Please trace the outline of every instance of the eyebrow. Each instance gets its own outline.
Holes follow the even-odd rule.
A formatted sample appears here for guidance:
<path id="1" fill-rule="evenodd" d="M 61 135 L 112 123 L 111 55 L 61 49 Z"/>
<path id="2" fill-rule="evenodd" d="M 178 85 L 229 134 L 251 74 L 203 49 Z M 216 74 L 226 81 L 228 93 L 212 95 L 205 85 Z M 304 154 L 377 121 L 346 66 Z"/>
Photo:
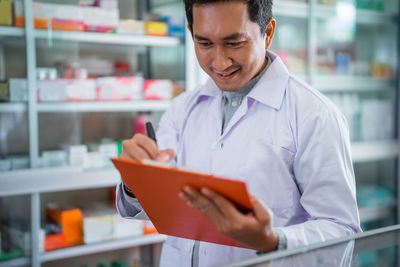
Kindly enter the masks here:
<path id="1" fill-rule="evenodd" d="M 222 38 L 220 39 L 224 41 L 236 40 L 241 38 L 245 38 L 247 35 L 244 33 L 236 33 L 229 35 Z M 210 41 L 210 39 L 197 34 L 195 34 L 194 37 L 196 40 L 203 41 Z"/>

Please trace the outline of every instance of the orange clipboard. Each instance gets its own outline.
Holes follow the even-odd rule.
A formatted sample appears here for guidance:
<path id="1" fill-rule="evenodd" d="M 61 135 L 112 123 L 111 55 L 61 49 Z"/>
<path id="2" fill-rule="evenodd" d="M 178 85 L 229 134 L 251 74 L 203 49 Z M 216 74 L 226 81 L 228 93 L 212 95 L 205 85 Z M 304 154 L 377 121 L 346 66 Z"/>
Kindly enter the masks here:
<path id="1" fill-rule="evenodd" d="M 153 165 L 134 160 L 118 158 L 118 159 L 113 158 L 112 161 L 120 173 L 123 181 L 129 188 L 137 198 L 146 213 L 159 233 L 184 238 L 203 241 L 225 245 L 247 248 L 247 247 L 225 235 L 220 233 L 211 219 L 201 212 L 187 205 L 178 195 L 186 185 L 192 186 L 196 188 L 207 187 L 223 195 L 230 200 L 240 209 L 244 211 L 248 211 L 252 210 L 252 206 L 248 192 L 245 183 L 241 181 L 221 178 L 206 174 L 176 168 Z"/>

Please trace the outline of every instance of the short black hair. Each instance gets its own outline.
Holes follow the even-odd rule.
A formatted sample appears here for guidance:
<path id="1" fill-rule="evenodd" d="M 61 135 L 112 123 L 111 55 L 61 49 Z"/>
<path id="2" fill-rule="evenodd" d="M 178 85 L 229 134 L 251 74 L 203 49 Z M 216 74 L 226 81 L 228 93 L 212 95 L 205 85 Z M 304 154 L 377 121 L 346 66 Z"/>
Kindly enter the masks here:
<path id="1" fill-rule="evenodd" d="M 260 26 L 261 34 L 263 34 L 264 36 L 268 22 L 272 16 L 272 10 L 273 0 L 184 0 L 186 15 L 188 23 L 190 28 L 193 29 L 193 6 L 196 5 L 221 2 L 235 2 L 239 1 L 243 2 L 247 4 L 249 16 L 251 21 L 256 23 Z"/>

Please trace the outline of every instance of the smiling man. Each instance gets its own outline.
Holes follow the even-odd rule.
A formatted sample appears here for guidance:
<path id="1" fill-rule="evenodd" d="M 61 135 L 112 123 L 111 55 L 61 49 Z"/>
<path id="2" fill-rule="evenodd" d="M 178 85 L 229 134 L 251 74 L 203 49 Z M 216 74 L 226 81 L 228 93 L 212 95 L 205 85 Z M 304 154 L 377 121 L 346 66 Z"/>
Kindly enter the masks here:
<path id="1" fill-rule="evenodd" d="M 186 13 L 198 61 L 211 78 L 196 90 L 179 96 L 162 118 L 157 133 L 158 144 L 144 135 L 137 134 L 131 139 L 124 142 L 122 157 L 136 159 L 173 160 L 176 164 L 205 171 L 218 176 L 235 178 L 246 182 L 251 195 L 254 209 L 251 213 L 241 214 L 229 200 L 207 188 L 197 189 L 186 187 L 179 195 L 187 204 L 209 216 L 219 231 L 242 243 L 251 249 L 232 247 L 172 237 L 168 237 L 163 247 L 161 266 L 215 266 L 254 257 L 256 253 L 296 247 L 352 234 L 361 231 L 355 193 L 355 185 L 347 125 L 343 115 L 323 95 L 290 75 L 279 57 L 268 50 L 275 32 L 276 22 L 272 15 L 272 0 L 224 0 L 185 0 Z M 122 183 L 117 188 L 117 208 L 123 217 L 147 218 L 139 202 Z"/>

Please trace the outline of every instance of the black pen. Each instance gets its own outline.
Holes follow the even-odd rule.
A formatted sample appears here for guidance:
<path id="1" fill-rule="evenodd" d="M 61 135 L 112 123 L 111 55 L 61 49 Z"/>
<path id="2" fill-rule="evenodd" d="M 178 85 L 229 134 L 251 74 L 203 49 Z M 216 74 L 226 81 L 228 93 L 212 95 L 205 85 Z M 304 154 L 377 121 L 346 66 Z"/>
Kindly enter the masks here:
<path id="1" fill-rule="evenodd" d="M 146 128 L 147 136 L 152 139 L 156 144 L 157 142 L 155 132 L 151 122 L 146 122 Z"/>

